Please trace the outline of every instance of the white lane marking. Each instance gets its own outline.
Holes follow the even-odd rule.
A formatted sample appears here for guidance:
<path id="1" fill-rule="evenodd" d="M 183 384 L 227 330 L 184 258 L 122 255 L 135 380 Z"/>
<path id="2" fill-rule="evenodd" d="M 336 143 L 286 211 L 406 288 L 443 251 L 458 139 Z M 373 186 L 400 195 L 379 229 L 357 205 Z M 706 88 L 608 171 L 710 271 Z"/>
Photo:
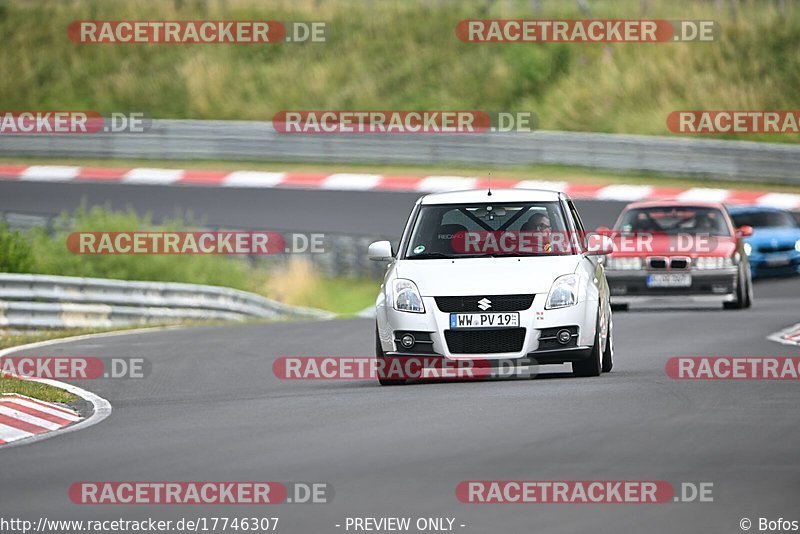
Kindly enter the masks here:
<path id="1" fill-rule="evenodd" d="M 425 192 L 440 192 L 464 190 L 473 189 L 478 182 L 477 178 L 472 177 L 452 176 L 428 176 L 419 181 L 415 188 L 416 191 Z"/>
<path id="2" fill-rule="evenodd" d="M 0 440 L 4 441 L 9 442 L 8 445 L 2 445 L 5 447 L 21 439 L 30 438 L 36 435 L 13 427 L 11 427 L 0 423 Z"/>
<path id="3" fill-rule="evenodd" d="M 690 202 L 693 201 L 699 201 L 722 202 L 726 200 L 730 194 L 730 191 L 725 189 L 703 188 L 691 188 L 675 196 L 677 200 Z"/>
<path id="4" fill-rule="evenodd" d="M 768 335 L 767 339 L 774 342 L 787 345 L 800 346 L 800 337 L 796 336 L 796 333 L 800 332 L 800 323 L 797 323 L 778 332 Z"/>
<path id="5" fill-rule="evenodd" d="M 132 184 L 157 185 L 168 185 L 178 181 L 183 177 L 184 170 L 180 169 L 141 168 L 135 168 L 125 173 L 121 181 L 124 183 Z"/>
<path id="6" fill-rule="evenodd" d="M 768 193 L 755 199 L 757 204 L 791 209 L 796 208 L 800 208 L 800 195 L 795 194 L 777 193 Z"/>
<path id="7" fill-rule="evenodd" d="M 284 180 L 286 173 L 282 172 L 239 171 L 230 172 L 223 180 L 221 184 L 225 187 L 247 187 L 270 188 L 277 186 Z"/>
<path id="8" fill-rule="evenodd" d="M 339 173 L 329 175 L 321 182 L 321 189 L 342 190 L 369 190 L 375 188 L 379 182 L 383 179 L 383 175 L 369 174 L 360 174 Z"/>
<path id="9" fill-rule="evenodd" d="M 77 166 L 29 166 L 20 174 L 19 179 L 26 181 L 35 181 L 58 182 L 70 181 L 76 178 L 79 174 L 81 168 Z"/>
<path id="10" fill-rule="evenodd" d="M 6 406 L 10 406 L 12 404 L 18 404 L 30 408 L 70 421 L 77 421 L 81 419 L 77 414 L 69 414 L 62 411 L 58 410 L 21 398 L 12 398 L 2 401 Z"/>
<path id="11" fill-rule="evenodd" d="M 653 188 L 650 186 L 634 185 L 614 184 L 603 188 L 597 191 L 596 198 L 600 200 L 610 200 L 633 201 L 640 200 L 649 196 L 652 192 Z"/>
<path id="12" fill-rule="evenodd" d="M 15 419 L 50 430 L 56 430 L 65 425 L 48 421 L 32 415 L 9 408 L 11 407 L 0 405 L 0 414 L 6 415 Z"/>

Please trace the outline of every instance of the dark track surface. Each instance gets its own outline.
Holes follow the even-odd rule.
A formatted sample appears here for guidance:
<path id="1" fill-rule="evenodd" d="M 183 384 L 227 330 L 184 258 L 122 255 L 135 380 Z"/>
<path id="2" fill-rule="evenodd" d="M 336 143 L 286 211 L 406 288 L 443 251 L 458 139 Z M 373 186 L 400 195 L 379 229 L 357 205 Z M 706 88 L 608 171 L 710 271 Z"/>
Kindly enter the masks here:
<path id="1" fill-rule="evenodd" d="M 151 213 L 156 220 L 182 213 L 189 213 L 209 226 L 249 229 L 371 234 L 386 236 L 399 236 L 411 207 L 421 194 L 392 192 L 359 192 L 289 189 L 248 189 L 212 187 L 68 183 L 41 183 L 0 181 L 0 210 L 43 215 L 56 215 L 65 210 L 73 211 L 82 201 L 89 205 L 109 205 L 116 209 L 131 207 L 140 213 Z M 603 224 L 609 224 L 626 203 L 610 201 L 577 202 L 585 224 L 590 228 Z"/>

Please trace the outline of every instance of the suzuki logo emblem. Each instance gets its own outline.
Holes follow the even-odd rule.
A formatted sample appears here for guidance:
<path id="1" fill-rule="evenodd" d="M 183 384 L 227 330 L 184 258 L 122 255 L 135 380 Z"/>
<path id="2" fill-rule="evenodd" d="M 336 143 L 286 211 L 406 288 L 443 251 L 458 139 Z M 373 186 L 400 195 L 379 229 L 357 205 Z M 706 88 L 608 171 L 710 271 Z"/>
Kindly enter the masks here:
<path id="1" fill-rule="evenodd" d="M 477 304 L 479 308 L 483 311 L 487 310 L 487 309 L 491 308 L 491 302 L 488 298 L 484 298 L 480 300 L 479 300 Z"/>

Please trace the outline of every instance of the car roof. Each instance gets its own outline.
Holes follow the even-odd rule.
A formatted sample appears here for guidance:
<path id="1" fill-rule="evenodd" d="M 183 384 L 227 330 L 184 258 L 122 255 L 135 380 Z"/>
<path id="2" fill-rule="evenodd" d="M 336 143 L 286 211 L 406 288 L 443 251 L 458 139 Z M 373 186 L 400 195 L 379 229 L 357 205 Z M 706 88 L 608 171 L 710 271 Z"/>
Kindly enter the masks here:
<path id="1" fill-rule="evenodd" d="M 721 202 L 705 201 L 691 201 L 669 200 L 652 200 L 650 201 L 634 202 L 627 205 L 625 209 L 644 208 L 656 208 L 661 207 L 665 208 L 672 207 L 682 207 L 689 208 L 693 207 L 725 209 L 723 204 Z"/>
<path id="2" fill-rule="evenodd" d="M 563 193 L 558 191 L 539 189 L 509 188 L 491 189 L 491 196 L 488 189 L 477 189 L 436 193 L 428 194 L 419 199 L 419 203 L 423 205 L 505 202 L 534 202 L 557 201 L 561 198 L 569 198 Z"/>
<path id="3" fill-rule="evenodd" d="M 739 205 L 728 206 L 729 212 L 734 213 L 748 213 L 763 212 L 761 213 L 770 212 L 775 212 L 788 213 L 788 211 L 783 209 L 772 206 Z"/>

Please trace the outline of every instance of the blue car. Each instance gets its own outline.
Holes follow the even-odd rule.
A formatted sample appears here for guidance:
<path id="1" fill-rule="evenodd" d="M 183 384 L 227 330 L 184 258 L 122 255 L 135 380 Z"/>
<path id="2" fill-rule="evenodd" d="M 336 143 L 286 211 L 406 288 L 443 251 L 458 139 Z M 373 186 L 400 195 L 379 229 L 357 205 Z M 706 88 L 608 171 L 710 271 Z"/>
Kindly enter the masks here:
<path id="1" fill-rule="evenodd" d="M 800 223 L 790 212 L 777 208 L 758 206 L 737 206 L 727 208 L 736 227 L 749 226 L 754 230 L 751 236 L 745 238 L 745 251 L 749 256 L 752 278 L 761 277 L 798 274 L 800 270 Z"/>

